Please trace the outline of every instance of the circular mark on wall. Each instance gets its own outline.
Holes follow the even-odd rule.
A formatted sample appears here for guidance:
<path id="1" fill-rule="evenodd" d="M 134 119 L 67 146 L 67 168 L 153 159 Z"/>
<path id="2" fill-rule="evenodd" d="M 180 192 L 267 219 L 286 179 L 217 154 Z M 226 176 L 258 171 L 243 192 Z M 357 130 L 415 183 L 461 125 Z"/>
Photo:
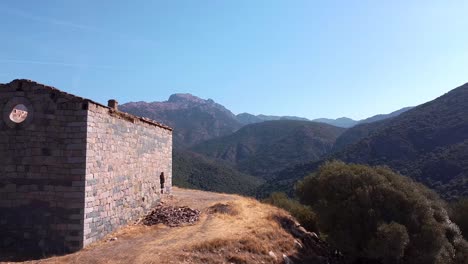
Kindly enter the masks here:
<path id="1" fill-rule="evenodd" d="M 10 120 L 16 123 L 21 123 L 25 121 L 28 115 L 28 108 L 23 104 L 19 104 L 15 106 L 14 106 L 12 110 L 11 109 L 10 117 L 9 115 Z"/>
<path id="2" fill-rule="evenodd" d="M 28 125 L 32 122 L 33 118 L 33 113 L 34 113 L 32 105 L 27 98 L 23 97 L 13 97 L 7 102 L 3 108 L 3 119 L 6 125 L 11 128 L 22 128 Z"/>

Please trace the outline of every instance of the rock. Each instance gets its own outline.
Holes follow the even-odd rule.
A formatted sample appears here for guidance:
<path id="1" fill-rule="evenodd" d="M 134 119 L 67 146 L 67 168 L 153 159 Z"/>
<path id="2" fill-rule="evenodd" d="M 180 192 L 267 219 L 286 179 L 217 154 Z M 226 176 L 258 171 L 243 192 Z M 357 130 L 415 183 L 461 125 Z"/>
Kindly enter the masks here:
<path id="1" fill-rule="evenodd" d="M 269 256 L 272 257 L 276 262 L 277 258 L 277 257 L 273 251 L 269 251 Z"/>
<path id="2" fill-rule="evenodd" d="M 287 256 L 284 254 L 282 256 L 285 264 L 293 264 L 292 260 Z"/>
<path id="3" fill-rule="evenodd" d="M 297 240 L 295 240 L 294 243 L 294 245 L 298 248 L 302 249 L 303 247 L 303 245 L 301 244 L 302 243 Z"/>
<path id="4" fill-rule="evenodd" d="M 304 228 L 305 227 L 300 226 L 299 225 L 298 230 L 300 232 L 304 234 L 309 232 Z"/>

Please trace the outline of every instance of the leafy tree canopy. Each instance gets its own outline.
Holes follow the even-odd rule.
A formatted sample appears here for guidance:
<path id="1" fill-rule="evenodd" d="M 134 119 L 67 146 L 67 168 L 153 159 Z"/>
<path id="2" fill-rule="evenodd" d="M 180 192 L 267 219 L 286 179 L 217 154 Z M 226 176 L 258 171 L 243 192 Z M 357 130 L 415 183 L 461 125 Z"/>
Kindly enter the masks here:
<path id="1" fill-rule="evenodd" d="M 297 186 L 297 193 L 302 203 L 312 206 L 318 217 L 319 228 L 328 235 L 329 242 L 342 250 L 350 257 L 350 261 L 377 261 L 381 263 L 412 263 L 416 264 L 437 263 L 468 263 L 468 249 L 467 242 L 462 238 L 459 228 L 450 221 L 444 204 L 436 193 L 406 177 L 399 175 L 384 167 L 371 167 L 362 165 L 346 164 L 342 162 L 333 161 L 321 166 L 316 173 L 305 178 Z"/>

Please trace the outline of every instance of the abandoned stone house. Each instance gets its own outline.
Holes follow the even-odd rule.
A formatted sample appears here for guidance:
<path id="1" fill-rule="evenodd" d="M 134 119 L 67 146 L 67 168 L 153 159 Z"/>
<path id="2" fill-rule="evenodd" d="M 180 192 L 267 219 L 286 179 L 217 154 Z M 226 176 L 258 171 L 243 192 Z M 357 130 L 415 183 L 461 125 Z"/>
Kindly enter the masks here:
<path id="1" fill-rule="evenodd" d="M 0 108 L 3 114 L 0 123 L 0 250 L 26 251 L 30 253 L 58 253 L 78 250 L 144 214 L 161 199 L 160 175 L 163 171 L 165 176 L 165 193 L 170 193 L 172 174 L 172 129 L 156 122 L 118 111 L 116 101 L 110 100 L 107 106 L 27 80 L 15 80 L 7 84 L 0 84 Z"/>

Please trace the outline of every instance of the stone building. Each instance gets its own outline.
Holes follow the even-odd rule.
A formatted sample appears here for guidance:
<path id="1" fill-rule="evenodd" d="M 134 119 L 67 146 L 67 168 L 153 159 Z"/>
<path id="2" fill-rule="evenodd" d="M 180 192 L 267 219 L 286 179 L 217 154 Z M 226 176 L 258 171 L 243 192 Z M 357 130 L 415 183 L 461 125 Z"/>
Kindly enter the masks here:
<path id="1" fill-rule="evenodd" d="M 68 252 L 78 250 L 144 214 L 161 199 L 160 174 L 165 174 L 165 193 L 170 193 L 172 174 L 172 129 L 156 122 L 118 111 L 116 101 L 110 100 L 107 106 L 27 80 L 15 80 L 8 84 L 0 84 L 0 109 L 3 115 L 0 121 L 0 251 L 20 251 L 39 254 Z"/>

